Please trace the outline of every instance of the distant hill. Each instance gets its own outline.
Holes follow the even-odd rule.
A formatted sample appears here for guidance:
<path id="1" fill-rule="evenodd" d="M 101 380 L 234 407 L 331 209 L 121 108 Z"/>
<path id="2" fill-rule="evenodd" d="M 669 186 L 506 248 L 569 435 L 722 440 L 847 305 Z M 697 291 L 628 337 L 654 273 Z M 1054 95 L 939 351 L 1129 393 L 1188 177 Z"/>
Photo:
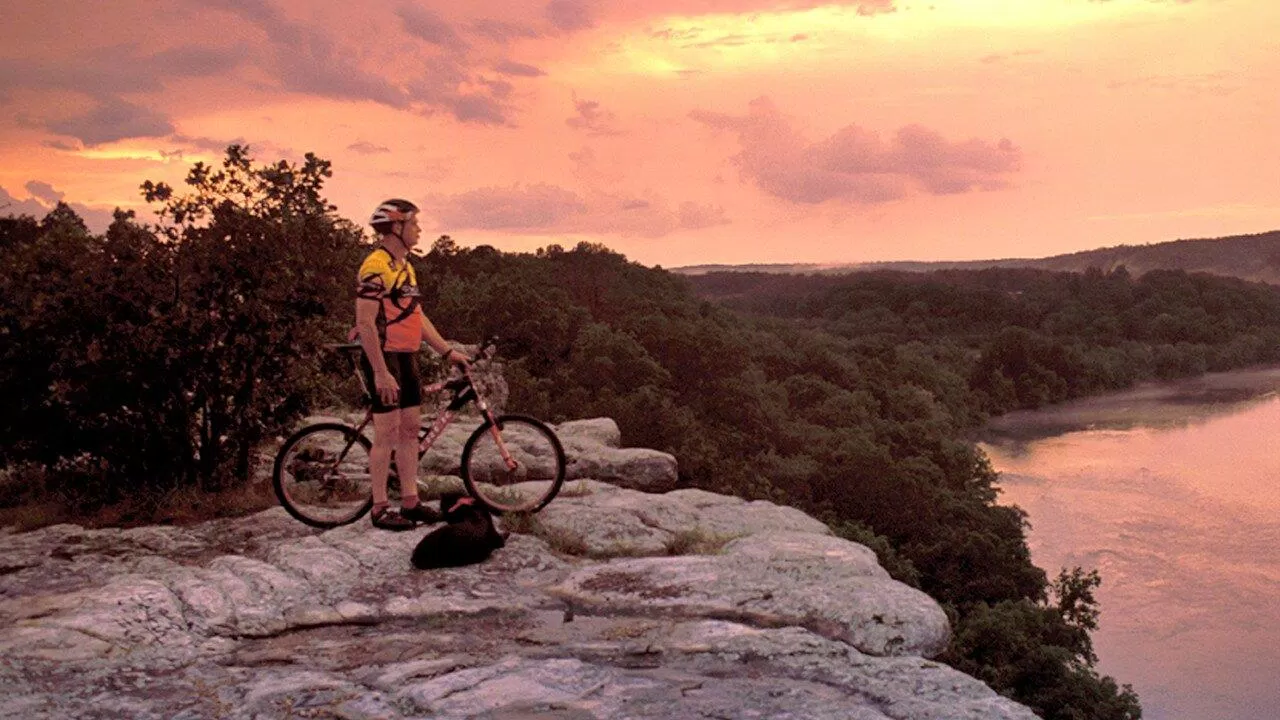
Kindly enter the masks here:
<path id="1" fill-rule="evenodd" d="M 1180 269 L 1190 272 L 1203 272 L 1280 285 L 1280 230 L 1265 233 L 1209 239 L 1186 239 L 1147 245 L 1123 245 L 1036 259 L 1024 258 L 966 261 L 909 261 L 850 264 L 786 264 L 702 265 L 673 268 L 672 272 L 689 275 L 700 275 L 715 272 L 752 272 L 790 274 L 837 274 L 875 270 L 893 270 L 920 272 L 947 269 L 1025 268 L 1081 272 L 1092 266 L 1106 271 L 1124 265 L 1135 276 L 1156 269 Z"/>

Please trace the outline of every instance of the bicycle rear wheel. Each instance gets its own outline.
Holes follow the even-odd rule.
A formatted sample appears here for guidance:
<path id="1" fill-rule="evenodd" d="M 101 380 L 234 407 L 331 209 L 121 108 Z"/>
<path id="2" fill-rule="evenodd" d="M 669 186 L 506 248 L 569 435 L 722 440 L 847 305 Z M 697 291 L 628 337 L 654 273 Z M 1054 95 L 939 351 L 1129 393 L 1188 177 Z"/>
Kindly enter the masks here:
<path id="1" fill-rule="evenodd" d="M 369 470 L 370 440 L 353 428 L 340 423 L 319 423 L 301 429 L 287 440 L 277 455 L 273 472 L 273 486 L 278 499 L 291 516 L 313 527 L 330 528 L 354 522 L 368 512 L 372 504 Z"/>
<path id="2" fill-rule="evenodd" d="M 559 492 L 563 484 L 566 462 L 562 445 L 552 430 L 536 418 L 517 415 L 504 415 L 496 418 L 496 424 L 485 422 L 470 437 L 464 446 L 461 462 L 461 475 L 468 493 L 495 514 L 514 512 L 535 512 L 546 506 Z"/>

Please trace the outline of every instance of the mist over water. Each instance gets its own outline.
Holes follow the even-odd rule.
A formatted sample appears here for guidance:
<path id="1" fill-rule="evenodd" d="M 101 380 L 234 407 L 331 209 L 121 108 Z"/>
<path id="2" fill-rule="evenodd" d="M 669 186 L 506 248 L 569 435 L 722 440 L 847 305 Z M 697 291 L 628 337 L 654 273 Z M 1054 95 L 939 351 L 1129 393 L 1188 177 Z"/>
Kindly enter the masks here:
<path id="1" fill-rule="evenodd" d="M 1280 394 L 1279 368 L 1219 375 L 999 418 L 990 425 L 982 446 L 1001 475 L 1002 503 L 1019 505 L 1030 514 L 1029 542 L 1035 562 L 1052 576 L 1062 567 L 1098 568 L 1102 574 L 1100 627 L 1094 636 L 1100 671 L 1135 687 L 1149 720 L 1274 720 L 1280 717 Z"/>

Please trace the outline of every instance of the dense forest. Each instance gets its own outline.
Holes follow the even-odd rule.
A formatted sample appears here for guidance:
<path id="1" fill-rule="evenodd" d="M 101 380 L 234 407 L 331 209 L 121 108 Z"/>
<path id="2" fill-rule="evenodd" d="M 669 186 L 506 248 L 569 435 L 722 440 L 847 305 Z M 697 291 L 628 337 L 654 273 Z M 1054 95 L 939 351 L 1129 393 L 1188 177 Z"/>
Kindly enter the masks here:
<path id="1" fill-rule="evenodd" d="M 1133 692 L 1096 672 L 1090 631 L 1097 627 L 1096 572 L 1066 568 L 1049 578 L 1029 558 L 1022 512 L 996 503 L 995 474 L 968 436 L 989 414 L 1162 378 L 1275 360 L 1280 337 L 1280 301 L 1269 287 L 1178 272 L 1057 274 L 1032 270 L 808 277 L 736 275 L 691 279 L 633 263 L 600 245 L 550 246 L 528 255 L 461 247 L 445 235 L 415 262 L 430 316 L 446 336 L 468 341 L 499 335 L 514 409 L 556 420 L 604 415 L 617 419 L 626 444 L 664 449 L 678 457 L 682 484 L 794 505 L 827 522 L 843 536 L 871 546 L 894 577 L 927 591 L 949 611 L 956 634 L 943 659 L 1050 718 L 1138 718 L 1141 712 Z M 306 412 L 334 404 L 339 377 L 323 344 L 342 338 L 352 320 L 354 269 L 369 246 L 359 227 L 337 216 L 321 192 L 332 169 L 323 159 L 255 165 L 245 148 L 233 146 L 220 166 L 195 165 L 183 189 L 147 182 L 142 191 L 160 218 L 153 226 L 121 211 L 104 235 L 95 235 L 64 205 L 43 218 L 0 218 L 0 434 L 0 508 L 52 497 L 84 513 L 185 487 L 208 493 L 247 482 L 257 457 Z"/>
<path id="2" fill-rule="evenodd" d="M 689 278 L 700 296 L 749 314 L 780 318 L 866 346 L 922 343 L 956 360 L 950 366 L 965 377 L 970 393 L 970 411 L 991 415 L 1128 387 L 1142 381 L 1163 380 L 1280 361 L 1280 294 L 1271 285 L 1178 270 L 1156 270 L 1134 277 L 1122 266 L 1105 273 L 1093 267 L 1081 273 L 1025 269 L 944 270 L 927 273 L 884 271 L 835 276 L 720 273 Z"/>

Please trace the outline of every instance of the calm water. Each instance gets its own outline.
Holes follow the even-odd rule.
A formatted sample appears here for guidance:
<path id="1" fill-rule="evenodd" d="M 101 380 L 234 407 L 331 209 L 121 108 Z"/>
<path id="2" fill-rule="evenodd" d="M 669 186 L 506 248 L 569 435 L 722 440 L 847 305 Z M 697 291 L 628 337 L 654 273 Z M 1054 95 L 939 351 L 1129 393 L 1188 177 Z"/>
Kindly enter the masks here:
<path id="1" fill-rule="evenodd" d="M 983 445 L 1001 476 L 1002 502 L 1022 506 L 1033 525 L 1028 538 L 1035 562 L 1053 576 L 1060 567 L 1099 568 L 1105 581 L 1098 594 L 1103 615 L 1095 639 L 1101 671 L 1135 687 L 1149 720 L 1277 720 L 1280 716 L 1280 394 L 1280 368 L 1212 376 L 1192 382 L 1153 388 L 1040 411 L 1005 416 L 993 424 Z"/>

